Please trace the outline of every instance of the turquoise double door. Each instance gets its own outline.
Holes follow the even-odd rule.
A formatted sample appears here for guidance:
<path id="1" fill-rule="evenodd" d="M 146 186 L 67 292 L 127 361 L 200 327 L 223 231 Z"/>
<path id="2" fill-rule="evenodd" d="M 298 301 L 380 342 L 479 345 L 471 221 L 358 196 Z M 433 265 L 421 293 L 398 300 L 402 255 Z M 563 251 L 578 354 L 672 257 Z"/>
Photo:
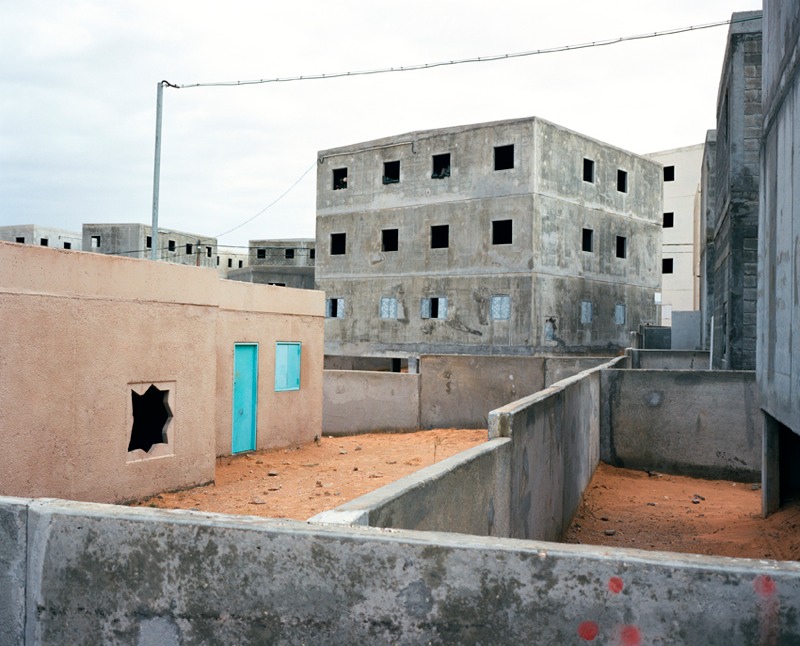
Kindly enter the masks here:
<path id="1" fill-rule="evenodd" d="M 238 343 L 234 345 L 233 377 L 233 398 L 232 405 L 233 409 L 232 430 L 232 453 L 237 453 L 255 450 L 256 446 L 257 396 L 258 374 L 258 344 L 250 343 Z"/>

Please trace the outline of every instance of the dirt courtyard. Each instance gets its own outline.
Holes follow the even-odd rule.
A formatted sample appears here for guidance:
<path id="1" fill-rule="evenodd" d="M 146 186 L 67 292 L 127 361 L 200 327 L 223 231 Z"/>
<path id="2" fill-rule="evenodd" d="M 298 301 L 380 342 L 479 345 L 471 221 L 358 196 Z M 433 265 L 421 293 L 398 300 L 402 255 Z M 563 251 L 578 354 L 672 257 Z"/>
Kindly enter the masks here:
<path id="1" fill-rule="evenodd" d="M 760 490 L 757 485 L 705 480 L 619 469 L 600 463 L 564 542 L 715 555 L 788 560 L 800 560 L 800 500 L 764 520 L 760 515 Z M 165 493 L 131 503 L 135 505 L 304 520 L 487 440 L 487 430 L 440 429 L 406 434 L 370 434 L 342 437 L 329 437 L 293 448 L 257 452 L 217 459 L 215 484 L 172 493 Z"/>

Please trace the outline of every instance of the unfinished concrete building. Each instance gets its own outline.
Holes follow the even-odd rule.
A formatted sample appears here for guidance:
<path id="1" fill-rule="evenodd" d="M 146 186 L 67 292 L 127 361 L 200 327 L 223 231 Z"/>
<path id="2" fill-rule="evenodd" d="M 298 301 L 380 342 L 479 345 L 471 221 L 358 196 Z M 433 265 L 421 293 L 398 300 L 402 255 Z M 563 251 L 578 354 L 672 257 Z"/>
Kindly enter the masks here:
<path id="1" fill-rule="evenodd" d="M 4 241 L 70 250 L 81 250 L 81 233 L 62 229 L 32 224 L 26 225 L 12 225 L 0 227 L 0 241 Z"/>
<path id="2" fill-rule="evenodd" d="M 317 191 L 317 233 L 316 286 L 327 294 L 326 355 L 414 357 L 426 353 L 530 355 L 540 353 L 610 353 L 628 346 L 632 329 L 655 320 L 654 295 L 660 284 L 662 204 L 660 164 L 534 117 L 410 133 L 319 152 Z"/>
<path id="3" fill-rule="evenodd" d="M 713 313 L 714 279 L 714 260 L 715 256 L 714 245 L 716 194 L 715 196 L 716 182 L 715 176 L 716 158 L 716 130 L 710 130 L 706 132 L 701 173 L 700 236 L 700 256 L 698 269 L 699 275 L 699 307 L 701 318 L 701 347 L 709 350 L 711 338 L 711 318 Z"/>
<path id="4" fill-rule="evenodd" d="M 314 289 L 315 239 L 284 239 L 282 240 L 249 240 L 248 261 L 244 267 L 229 270 L 226 275 L 229 279 L 255 283 L 306 289 Z"/>
<path id="5" fill-rule="evenodd" d="M 95 224 L 83 224 L 82 240 L 83 250 L 92 252 L 125 257 L 151 259 L 152 255 L 152 226 L 137 223 L 109 224 Z M 158 260 L 177 264 L 207 267 L 216 267 L 217 240 L 206 236 L 158 228 Z"/>

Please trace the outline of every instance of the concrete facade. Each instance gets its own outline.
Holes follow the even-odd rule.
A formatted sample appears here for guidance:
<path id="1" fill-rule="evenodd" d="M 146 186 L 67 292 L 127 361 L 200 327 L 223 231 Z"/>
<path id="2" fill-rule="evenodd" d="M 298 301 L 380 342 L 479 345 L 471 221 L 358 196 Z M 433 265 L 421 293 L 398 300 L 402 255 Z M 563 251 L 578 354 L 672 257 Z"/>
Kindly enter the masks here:
<path id="1" fill-rule="evenodd" d="M 714 239 L 716 219 L 716 180 L 715 176 L 716 162 L 716 130 L 708 130 L 706 136 L 702 163 L 701 182 L 700 235 L 701 242 L 699 271 L 700 277 L 700 303 L 699 308 L 701 312 L 701 347 L 708 350 L 711 345 L 711 327 L 714 310 L 714 277 L 715 255 Z"/>
<path id="2" fill-rule="evenodd" d="M 471 354 L 612 353 L 628 345 L 629 331 L 655 318 L 654 294 L 660 285 L 661 227 L 661 170 L 659 164 L 536 118 L 530 118 L 410 133 L 318 153 L 316 287 L 325 291 L 329 303 L 326 324 L 326 354 L 412 357 L 424 354 Z"/>
<path id="3" fill-rule="evenodd" d="M 713 305 L 714 328 L 713 365 L 717 369 L 755 370 L 758 231 L 759 155 L 761 136 L 761 96 L 762 36 L 761 11 L 734 13 L 730 27 L 718 95 L 715 155 Z"/>
<path id="4" fill-rule="evenodd" d="M 236 247 L 218 246 L 216 256 L 215 262 L 218 274 L 222 277 L 227 277 L 229 272 L 240 270 L 248 266 L 249 258 L 248 249 L 241 247 Z M 256 282 L 254 281 L 244 281 L 247 282 Z"/>
<path id="5" fill-rule="evenodd" d="M 313 239 L 297 239 L 295 240 L 250 240 L 247 261 L 243 267 L 228 268 L 225 274 L 227 278 L 239 281 L 314 290 L 314 274 L 315 244 Z"/>
<path id="6" fill-rule="evenodd" d="M 118 224 L 93 224 L 83 224 L 82 239 L 82 247 L 85 251 L 131 258 L 151 259 L 152 249 L 152 226 L 134 223 Z M 158 227 L 159 260 L 171 263 L 203 267 L 216 267 L 217 239 L 195 234 L 164 229 Z"/>
<path id="7" fill-rule="evenodd" d="M 81 233 L 72 231 L 32 224 L 27 225 L 20 225 L 0 226 L 0 241 L 20 243 L 70 250 L 81 250 L 82 242 Z"/>
<path id="8" fill-rule="evenodd" d="M 6 464 L 0 484 L 1 495 L 48 496 L 94 501 L 120 501 L 213 481 L 215 455 L 231 454 L 233 379 L 232 358 L 235 343 L 259 344 L 259 365 L 256 396 L 256 448 L 286 445 L 310 440 L 321 432 L 323 320 L 323 295 L 317 292 L 248 285 L 219 280 L 212 270 L 0 242 L 0 346 L 0 436 Z M 300 390 L 274 393 L 275 344 L 278 340 L 302 343 Z"/>

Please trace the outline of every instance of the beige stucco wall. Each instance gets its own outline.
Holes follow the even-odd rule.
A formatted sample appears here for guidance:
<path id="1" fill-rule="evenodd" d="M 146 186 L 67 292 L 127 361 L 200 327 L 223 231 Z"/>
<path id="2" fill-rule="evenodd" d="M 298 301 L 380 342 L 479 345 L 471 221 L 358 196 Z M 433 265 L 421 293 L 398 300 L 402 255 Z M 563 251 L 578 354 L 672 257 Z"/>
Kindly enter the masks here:
<path id="1" fill-rule="evenodd" d="M 259 446 L 296 443 L 321 432 L 323 294 L 237 283 L 219 279 L 214 270 L 0 242 L 0 444 L 5 458 L 0 480 L 0 495 L 47 496 L 104 502 L 124 500 L 213 480 L 218 436 L 227 437 L 230 452 L 230 410 L 231 388 L 230 369 L 223 358 L 241 334 L 265 346 L 277 339 L 303 342 L 303 382 L 295 397 L 274 397 L 285 393 L 266 393 L 259 407 L 260 419 L 276 431 L 270 435 L 259 428 Z M 127 451 L 132 423 L 131 390 L 142 393 L 151 383 L 168 391 L 173 417 L 167 431 L 168 444 L 157 444 L 150 453 Z M 274 351 L 262 353 L 264 375 L 274 375 Z M 219 422 L 227 405 L 227 425 Z M 295 425 L 286 422 L 293 417 L 302 423 Z"/>

